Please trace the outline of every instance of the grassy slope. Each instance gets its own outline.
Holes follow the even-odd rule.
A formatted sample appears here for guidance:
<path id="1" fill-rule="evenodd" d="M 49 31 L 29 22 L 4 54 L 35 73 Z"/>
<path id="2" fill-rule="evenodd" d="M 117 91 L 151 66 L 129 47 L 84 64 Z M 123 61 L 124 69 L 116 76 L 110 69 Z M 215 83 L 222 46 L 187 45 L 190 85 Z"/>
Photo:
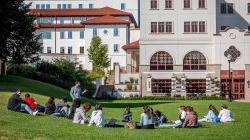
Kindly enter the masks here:
<path id="1" fill-rule="evenodd" d="M 250 139 L 250 125 L 249 127 L 250 122 L 249 115 L 250 111 L 249 104 L 239 103 L 230 103 L 230 108 L 231 108 L 234 113 L 235 118 L 237 122 L 229 124 L 222 124 L 216 125 L 205 123 L 203 124 L 203 128 L 195 129 L 166 129 L 144 130 L 132 130 L 121 128 L 102 128 L 90 127 L 83 125 L 77 125 L 66 119 L 62 118 L 57 118 L 46 116 L 39 114 L 40 115 L 35 117 L 25 114 L 8 111 L 6 108 L 6 104 L 9 97 L 11 95 L 9 91 L 18 85 L 18 88 L 21 88 L 25 91 L 29 91 L 40 103 L 44 103 L 47 99 L 47 95 L 59 96 L 69 94 L 65 90 L 46 84 L 35 81 L 14 77 L 6 77 L 4 81 L 1 76 L 0 79 L 0 139 L 52 139 L 98 139 L 136 139 L 134 140 L 143 139 L 162 139 L 160 140 L 169 139 L 183 139 L 187 140 L 204 139 L 216 139 L 221 140 L 238 139 L 245 140 Z M 128 105 L 130 105 L 134 114 L 134 119 L 138 121 L 141 110 L 141 106 L 145 104 L 149 104 L 153 107 L 162 111 L 166 114 L 170 120 L 177 118 L 176 108 L 180 105 L 192 105 L 202 117 L 207 111 L 207 106 L 212 103 L 218 107 L 223 103 L 229 103 L 225 101 L 114 101 L 112 102 L 102 102 L 106 119 L 115 118 L 119 119 L 123 110 L 119 108 Z"/>

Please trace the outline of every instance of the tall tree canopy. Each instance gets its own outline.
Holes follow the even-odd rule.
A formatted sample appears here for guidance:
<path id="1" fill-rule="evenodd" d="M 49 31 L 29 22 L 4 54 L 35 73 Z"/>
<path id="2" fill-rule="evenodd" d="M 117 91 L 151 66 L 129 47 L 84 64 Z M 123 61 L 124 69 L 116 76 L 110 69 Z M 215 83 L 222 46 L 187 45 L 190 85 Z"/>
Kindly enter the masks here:
<path id="1" fill-rule="evenodd" d="M 40 49 L 40 45 L 38 41 L 38 37 L 35 32 L 36 29 L 34 24 L 35 17 L 27 14 L 29 10 L 30 4 L 26 4 L 25 5 L 24 0 L 3 0 L 5 1 L 1 1 L 0 8 L 0 59 L 6 62 L 9 62 L 15 64 L 29 63 L 37 59 L 38 57 L 37 53 Z"/>
<path id="2" fill-rule="evenodd" d="M 110 64 L 110 63 L 107 52 L 108 52 L 108 48 L 107 46 L 102 44 L 101 38 L 97 36 L 98 37 L 93 37 L 89 48 L 88 51 L 89 52 L 88 55 L 90 60 L 92 61 L 94 69 L 95 70 L 99 71 L 99 70 L 103 71 L 105 69 L 103 68 L 108 68 Z"/>

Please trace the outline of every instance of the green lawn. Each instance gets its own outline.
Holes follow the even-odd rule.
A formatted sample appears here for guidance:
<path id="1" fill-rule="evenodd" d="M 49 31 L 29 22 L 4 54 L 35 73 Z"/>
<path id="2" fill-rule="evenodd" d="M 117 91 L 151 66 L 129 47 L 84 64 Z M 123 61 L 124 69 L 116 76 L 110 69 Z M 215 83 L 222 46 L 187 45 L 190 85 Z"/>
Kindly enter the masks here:
<path id="1" fill-rule="evenodd" d="M 8 111 L 6 108 L 7 101 L 12 91 L 16 88 L 20 88 L 27 92 L 31 93 L 32 96 L 36 98 L 39 103 L 44 104 L 49 96 L 59 97 L 63 95 L 67 95 L 69 91 L 50 85 L 35 81 L 13 76 L 6 77 L 0 77 L 0 139 L 40 139 L 38 140 L 48 139 L 52 140 L 59 139 L 92 139 L 90 140 L 101 139 L 103 140 L 108 139 L 112 140 L 115 139 L 132 139 L 137 140 L 146 139 L 150 140 L 159 139 L 164 140 L 168 139 L 185 140 L 205 139 L 230 140 L 250 140 L 250 104 L 222 101 L 134 101 L 136 100 L 128 101 L 106 101 L 100 102 L 104 107 L 104 112 L 106 119 L 115 118 L 120 119 L 123 111 L 122 107 L 129 105 L 132 107 L 133 116 L 134 120 L 139 121 L 139 116 L 142 110 L 141 107 L 147 104 L 151 106 L 155 109 L 159 109 L 168 116 L 169 120 L 177 119 L 177 113 L 176 108 L 181 105 L 190 105 L 194 107 L 200 116 L 206 114 L 208 105 L 213 104 L 218 107 L 225 102 L 230 108 L 233 111 L 236 122 L 228 124 L 222 124 L 214 125 L 216 124 L 203 123 L 203 128 L 193 129 L 175 129 L 169 128 L 165 129 L 145 130 L 131 130 L 123 128 L 102 128 L 90 127 L 83 125 L 72 124 L 70 120 L 63 118 L 57 118 L 48 116 L 41 114 L 35 117 L 30 115 L 21 113 Z"/>

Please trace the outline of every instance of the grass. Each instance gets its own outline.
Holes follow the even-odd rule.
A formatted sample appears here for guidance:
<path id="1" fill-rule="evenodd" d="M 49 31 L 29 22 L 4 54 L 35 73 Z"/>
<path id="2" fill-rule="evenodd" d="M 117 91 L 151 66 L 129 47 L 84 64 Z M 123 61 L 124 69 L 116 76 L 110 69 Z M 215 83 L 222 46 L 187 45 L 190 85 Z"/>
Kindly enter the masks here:
<path id="1" fill-rule="evenodd" d="M 250 139 L 250 121 L 249 117 L 250 109 L 249 104 L 245 103 L 238 103 L 234 102 L 230 103 L 226 101 L 215 101 L 211 100 L 207 101 L 161 101 L 124 100 L 114 101 L 103 101 L 99 102 L 104 106 L 104 113 L 107 120 L 114 118 L 120 119 L 123 111 L 123 107 L 128 105 L 132 107 L 133 116 L 134 120 L 139 121 L 139 117 L 142 110 L 141 107 L 146 104 L 148 104 L 154 108 L 160 110 L 167 115 L 169 120 L 173 120 L 177 118 L 177 113 L 176 108 L 181 105 L 192 105 L 196 110 L 200 117 L 207 113 L 207 108 L 209 104 L 213 104 L 218 107 L 222 104 L 228 104 L 233 112 L 237 122 L 225 124 L 217 124 L 203 123 L 203 128 L 193 129 L 174 129 L 170 128 L 150 130 L 131 130 L 123 128 L 103 128 L 89 127 L 85 125 L 81 125 L 73 124 L 70 120 L 63 118 L 57 118 L 48 116 L 41 114 L 35 117 L 30 115 L 21 113 L 8 111 L 6 108 L 6 103 L 11 95 L 11 91 L 16 88 L 20 88 L 24 90 L 24 92 L 29 92 L 39 103 L 44 104 L 49 96 L 59 97 L 63 95 L 68 95 L 68 91 L 51 85 L 23 78 L 12 76 L 0 77 L 0 139 L 40 139 L 38 140 L 48 139 L 52 140 L 57 139 L 82 139 L 86 140 L 91 139 L 91 140 L 100 139 L 104 140 L 108 139 L 112 140 L 121 139 L 129 139 L 136 140 L 140 139 L 151 140 L 158 139 L 163 140 L 167 139 L 180 140 L 184 139 L 187 140 L 205 139 L 226 140 L 233 140 L 237 139 L 246 140 Z"/>

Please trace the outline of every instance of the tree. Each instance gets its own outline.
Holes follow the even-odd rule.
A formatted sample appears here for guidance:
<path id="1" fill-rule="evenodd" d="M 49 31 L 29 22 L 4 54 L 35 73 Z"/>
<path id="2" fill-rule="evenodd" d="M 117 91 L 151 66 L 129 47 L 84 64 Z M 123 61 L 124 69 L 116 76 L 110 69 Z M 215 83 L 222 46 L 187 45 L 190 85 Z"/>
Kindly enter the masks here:
<path id="1" fill-rule="evenodd" d="M 38 59 L 38 55 L 37 54 L 40 49 L 40 45 L 38 42 L 38 37 L 35 32 L 36 28 L 34 24 L 35 17 L 27 14 L 29 10 L 30 4 L 26 4 L 25 5 L 24 0 L 15 0 L 11 1 L 7 0 L 5 0 L 1 2 L 0 9 L 0 14 L 1 18 L 0 23 L 0 51 L 0 59 L 5 62 L 9 62 L 15 64 L 19 64 L 32 62 Z"/>
<path id="2" fill-rule="evenodd" d="M 110 64 L 110 62 L 107 54 L 108 50 L 108 47 L 107 46 L 102 44 L 101 38 L 97 36 L 98 37 L 93 37 L 91 43 L 91 44 L 88 50 L 89 53 L 88 54 L 89 59 L 92 61 L 93 65 L 95 71 L 102 71 L 105 69 L 103 68 L 108 68 Z"/>

